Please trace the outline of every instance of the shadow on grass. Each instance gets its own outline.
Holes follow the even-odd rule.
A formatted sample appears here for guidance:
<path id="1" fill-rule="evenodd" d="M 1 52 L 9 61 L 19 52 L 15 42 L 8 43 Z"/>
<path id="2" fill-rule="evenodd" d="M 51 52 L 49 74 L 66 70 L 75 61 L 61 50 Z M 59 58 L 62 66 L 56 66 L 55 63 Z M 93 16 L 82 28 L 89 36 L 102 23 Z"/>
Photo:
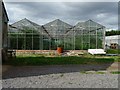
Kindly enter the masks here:
<path id="1" fill-rule="evenodd" d="M 12 67 L 7 71 L 3 73 L 3 79 L 15 78 L 20 77 L 26 77 L 35 76 L 51 74 L 64 73 L 68 73 L 84 71 L 89 71 L 93 70 L 95 71 L 102 70 L 106 70 L 109 66 L 110 68 L 111 64 L 115 61 L 114 60 L 113 58 L 94 58 L 78 57 L 17 57 L 16 59 L 10 60 L 4 64 L 6 65 L 10 65 L 14 66 Z"/>

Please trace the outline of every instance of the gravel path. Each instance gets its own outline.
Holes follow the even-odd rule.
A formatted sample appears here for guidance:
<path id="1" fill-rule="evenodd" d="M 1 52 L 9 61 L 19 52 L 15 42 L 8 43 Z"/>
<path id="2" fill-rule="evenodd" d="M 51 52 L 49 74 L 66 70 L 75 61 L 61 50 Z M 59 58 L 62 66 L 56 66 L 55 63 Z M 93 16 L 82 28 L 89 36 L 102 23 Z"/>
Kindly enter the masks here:
<path id="1" fill-rule="evenodd" d="M 112 74 L 108 72 L 112 70 L 114 70 L 112 71 L 117 70 L 118 67 L 117 66 L 116 68 L 117 64 L 112 64 L 112 65 L 114 68 L 115 69 L 111 69 L 109 66 L 111 65 L 104 64 L 105 65 L 66 65 L 48 66 L 27 66 L 13 67 L 9 67 L 8 71 L 7 69 L 6 69 L 3 74 L 2 87 L 5 88 L 118 88 L 118 74 Z M 96 74 L 95 71 L 105 71 L 105 74 Z M 86 74 L 82 72 L 83 73 L 79 73 L 82 71 L 86 71 L 93 72 L 92 74 Z M 3 68 L 5 69 L 4 66 Z"/>
<path id="2" fill-rule="evenodd" d="M 25 77 L 21 77 L 9 79 L 3 79 L 3 88 L 118 88 L 118 75 L 116 74 L 83 74 L 79 72 L 75 72 L 73 73 L 63 73 L 55 74 L 43 75 L 35 76 Z"/>

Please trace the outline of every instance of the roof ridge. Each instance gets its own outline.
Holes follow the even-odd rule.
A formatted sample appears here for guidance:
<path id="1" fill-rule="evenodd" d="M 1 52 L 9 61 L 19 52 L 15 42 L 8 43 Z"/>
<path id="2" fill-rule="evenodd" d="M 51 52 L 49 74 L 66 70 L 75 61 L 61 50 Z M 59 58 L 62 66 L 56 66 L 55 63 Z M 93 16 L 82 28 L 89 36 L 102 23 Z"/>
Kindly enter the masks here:
<path id="1" fill-rule="evenodd" d="M 44 25 L 44 26 L 51 23 L 58 22 L 55 24 L 59 25 L 59 22 L 61 22 L 68 25 L 72 27 L 73 25 L 70 24 L 65 22 L 60 19 L 56 19 L 54 20 L 49 22 L 45 24 Z"/>
<path id="2" fill-rule="evenodd" d="M 34 22 L 33 22 L 30 20 L 26 18 L 24 18 L 10 25 L 13 25 L 22 21 L 25 20 L 32 24 L 33 25 L 42 26 L 38 24 Z"/>

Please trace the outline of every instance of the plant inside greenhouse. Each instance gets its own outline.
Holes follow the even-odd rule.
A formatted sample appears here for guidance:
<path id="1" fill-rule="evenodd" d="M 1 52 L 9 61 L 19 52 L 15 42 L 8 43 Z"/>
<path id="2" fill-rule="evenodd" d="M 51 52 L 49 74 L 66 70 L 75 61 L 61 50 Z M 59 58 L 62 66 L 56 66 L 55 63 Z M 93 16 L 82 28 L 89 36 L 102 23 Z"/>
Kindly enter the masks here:
<path id="1" fill-rule="evenodd" d="M 23 19 L 19 21 L 14 23 L 9 26 L 8 37 L 8 47 L 9 49 L 22 50 L 55 50 L 60 46 L 64 48 L 64 50 L 80 50 L 95 49 L 104 48 L 105 28 L 106 27 L 102 25 L 91 20 L 86 21 L 84 22 L 80 22 L 74 26 L 73 26 L 62 21 L 58 19 L 55 20 L 46 24 L 41 26 L 27 19 Z"/>

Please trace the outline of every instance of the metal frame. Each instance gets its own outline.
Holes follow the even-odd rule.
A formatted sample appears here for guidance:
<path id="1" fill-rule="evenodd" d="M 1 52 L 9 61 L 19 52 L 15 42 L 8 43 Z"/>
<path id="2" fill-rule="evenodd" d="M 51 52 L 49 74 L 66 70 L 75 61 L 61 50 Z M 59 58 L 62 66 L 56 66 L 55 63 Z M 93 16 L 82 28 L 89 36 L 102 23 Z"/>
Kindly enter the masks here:
<path id="1" fill-rule="evenodd" d="M 8 33 L 8 37 L 11 42 L 9 42 L 10 46 L 9 49 L 20 49 L 19 44 L 21 44 L 21 42 L 17 42 L 21 39 L 18 36 L 18 35 L 23 35 L 22 39 L 24 44 L 24 50 L 40 50 L 54 50 L 60 45 L 58 44 L 62 44 L 65 50 L 81 50 L 99 48 L 103 48 L 104 50 L 105 44 L 105 27 L 91 20 L 88 20 L 79 25 L 79 24 L 71 28 L 66 27 L 63 25 L 59 25 L 55 26 L 55 25 L 46 26 L 42 26 L 45 32 L 46 30 L 47 32 L 47 34 L 43 34 L 45 33 L 39 28 L 38 29 L 39 32 L 34 32 L 34 30 L 33 28 L 31 33 L 22 33 L 22 34 L 18 31 L 19 32 L 10 32 Z M 17 43 L 17 48 L 13 46 L 12 45 L 13 41 L 10 39 L 16 39 Z M 27 43 L 30 40 L 28 39 L 27 41 L 27 35 L 32 37 L 32 38 L 31 42 Z M 36 34 L 38 41 L 34 40 L 37 38 L 34 38 Z M 17 35 L 17 36 L 18 37 L 12 36 L 12 34 Z M 26 46 L 29 44 L 30 45 L 31 43 L 31 47 Z M 35 44 L 34 42 L 38 43 L 40 45 Z M 39 47 L 36 49 L 35 48 L 35 47 Z M 23 49 L 22 47 L 21 49 Z M 16 28 L 17 30 L 17 27 Z"/>

